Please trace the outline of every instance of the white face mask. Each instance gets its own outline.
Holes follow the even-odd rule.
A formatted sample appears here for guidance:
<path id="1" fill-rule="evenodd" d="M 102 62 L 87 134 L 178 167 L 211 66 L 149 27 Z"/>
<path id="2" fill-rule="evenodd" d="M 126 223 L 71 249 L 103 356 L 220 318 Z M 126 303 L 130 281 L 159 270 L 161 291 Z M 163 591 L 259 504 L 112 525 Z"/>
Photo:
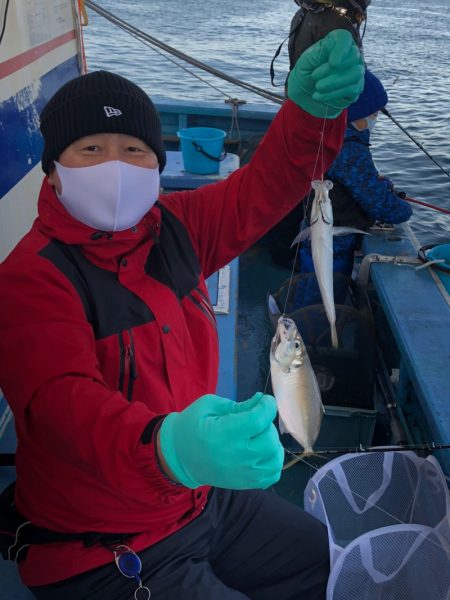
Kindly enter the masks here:
<path id="1" fill-rule="evenodd" d="M 367 129 L 369 129 L 369 131 L 372 131 L 377 121 L 377 115 L 374 116 L 366 118 L 367 125 Z"/>
<path id="2" fill-rule="evenodd" d="M 120 161 L 110 161 L 87 167 L 65 167 L 55 161 L 56 170 L 61 182 L 62 190 L 61 194 L 57 193 L 59 199 L 69 213 L 77 220 L 93 228 L 103 231 L 120 231 L 125 230 L 136 225 L 155 203 L 159 196 L 160 184 L 159 169 L 144 168 Z"/>
<path id="3" fill-rule="evenodd" d="M 356 120 L 351 123 L 355 129 L 359 131 L 363 131 L 367 128 L 370 132 L 373 129 L 376 123 L 378 115 L 373 115 L 375 116 L 369 116 L 365 118 L 366 123 L 366 127 L 360 127 L 358 126 Z"/>

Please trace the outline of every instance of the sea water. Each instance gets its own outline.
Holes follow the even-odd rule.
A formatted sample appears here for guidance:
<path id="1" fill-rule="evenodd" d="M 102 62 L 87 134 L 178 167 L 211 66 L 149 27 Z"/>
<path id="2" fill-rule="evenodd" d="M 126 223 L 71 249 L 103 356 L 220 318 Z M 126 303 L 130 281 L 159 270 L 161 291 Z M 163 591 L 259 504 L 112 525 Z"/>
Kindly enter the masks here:
<path id="1" fill-rule="evenodd" d="M 368 17 L 364 40 L 364 52 L 367 65 L 382 81 L 389 95 L 388 110 L 410 134 L 446 171 L 450 172 L 450 79 L 448 72 L 450 61 L 450 0 L 373 0 L 368 10 Z M 288 33 L 290 21 L 298 7 L 293 0 L 209 0 L 203 3 L 196 0 L 99 0 L 99 4 L 129 23 L 175 48 L 232 76 L 273 92 L 281 93 L 288 66 L 287 42 L 276 63 L 276 81 L 282 87 L 272 88 L 269 70 L 271 60 L 277 48 Z M 84 30 L 88 68 L 112 70 L 133 80 L 140 85 L 155 99 L 174 99 L 223 101 L 227 95 L 254 103 L 266 103 L 270 101 L 246 90 L 227 83 L 140 42 L 88 9 L 89 24 Z M 397 189 L 405 191 L 409 196 L 450 210 L 450 179 L 386 116 L 380 115 L 371 138 L 373 155 L 379 172 L 392 179 Z M 413 204 L 414 214 L 410 222 L 420 244 L 450 241 L 450 216 Z"/>

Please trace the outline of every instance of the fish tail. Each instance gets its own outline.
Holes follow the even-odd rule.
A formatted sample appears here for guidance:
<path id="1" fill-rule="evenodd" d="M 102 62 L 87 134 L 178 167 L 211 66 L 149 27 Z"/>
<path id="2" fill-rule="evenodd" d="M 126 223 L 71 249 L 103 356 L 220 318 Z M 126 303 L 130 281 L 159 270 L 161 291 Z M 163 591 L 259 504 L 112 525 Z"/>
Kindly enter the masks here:
<path id="1" fill-rule="evenodd" d="M 307 462 L 303 459 L 306 457 L 315 457 L 319 458 L 323 460 L 327 460 L 327 458 L 326 457 L 316 453 L 313 451 L 305 451 L 300 454 L 296 455 L 294 453 L 290 452 L 289 453 L 295 457 L 283 466 L 282 470 L 286 470 L 294 465 L 300 461 Z"/>
<path id="2" fill-rule="evenodd" d="M 304 455 L 304 453 L 301 453 L 303 454 L 297 456 L 293 459 L 291 460 L 283 466 L 282 470 L 286 470 L 291 467 L 295 464 L 301 460 Z"/>
<path id="3" fill-rule="evenodd" d="M 332 323 L 331 326 L 331 337 L 332 347 L 333 349 L 337 349 L 339 347 L 338 342 L 338 338 L 337 331 L 335 323 Z"/>

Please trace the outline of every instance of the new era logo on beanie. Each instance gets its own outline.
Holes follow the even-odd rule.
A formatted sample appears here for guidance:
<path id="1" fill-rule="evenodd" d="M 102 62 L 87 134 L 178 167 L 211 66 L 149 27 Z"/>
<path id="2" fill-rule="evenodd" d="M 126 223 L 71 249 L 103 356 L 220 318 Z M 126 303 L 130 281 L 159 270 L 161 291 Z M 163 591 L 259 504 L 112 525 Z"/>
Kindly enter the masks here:
<path id="1" fill-rule="evenodd" d="M 57 160 L 62 152 L 71 144 L 79 138 L 96 133 L 121 133 L 134 136 L 144 141 L 157 155 L 160 173 L 164 169 L 166 158 L 159 116 L 154 105 L 146 93 L 138 86 L 124 77 L 105 71 L 97 71 L 72 79 L 58 90 L 43 109 L 40 119 L 40 127 L 44 140 L 44 148 L 42 156 L 42 169 L 47 175 L 52 161 Z"/>
<path id="2" fill-rule="evenodd" d="M 103 108 L 107 117 L 118 116 L 122 115 L 122 111 L 118 109 L 108 106 L 104 106 Z"/>

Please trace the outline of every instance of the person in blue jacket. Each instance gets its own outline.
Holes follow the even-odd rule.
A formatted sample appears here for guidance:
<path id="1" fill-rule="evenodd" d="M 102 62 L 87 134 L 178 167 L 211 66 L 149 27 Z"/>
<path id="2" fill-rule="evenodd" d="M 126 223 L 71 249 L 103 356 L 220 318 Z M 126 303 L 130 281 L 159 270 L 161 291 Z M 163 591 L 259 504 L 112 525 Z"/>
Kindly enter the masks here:
<path id="1" fill-rule="evenodd" d="M 376 222 L 395 224 L 407 221 L 412 215 L 411 205 L 403 199 L 404 193 L 395 191 L 393 182 L 379 173 L 374 162 L 370 149 L 370 136 L 380 110 L 385 107 L 388 101 L 388 96 L 380 80 L 366 68 L 364 90 L 357 100 L 349 106 L 347 113 L 347 126 L 341 151 L 326 173 L 325 178 L 333 182 L 333 187 L 329 192 L 332 203 L 334 225 L 338 227 L 350 227 L 366 231 Z M 333 238 L 333 271 L 350 276 L 353 270 L 354 254 L 361 240 L 361 234 L 348 234 Z M 301 245 L 298 255 L 299 266 L 298 270 L 302 273 L 314 272 L 310 240 L 305 240 Z M 297 309 L 301 305 L 315 303 L 312 298 L 300 298 L 301 289 L 295 297 L 294 304 Z M 307 208 L 311 209 L 313 196 L 311 195 Z M 307 210 L 306 224 L 309 223 Z"/>

